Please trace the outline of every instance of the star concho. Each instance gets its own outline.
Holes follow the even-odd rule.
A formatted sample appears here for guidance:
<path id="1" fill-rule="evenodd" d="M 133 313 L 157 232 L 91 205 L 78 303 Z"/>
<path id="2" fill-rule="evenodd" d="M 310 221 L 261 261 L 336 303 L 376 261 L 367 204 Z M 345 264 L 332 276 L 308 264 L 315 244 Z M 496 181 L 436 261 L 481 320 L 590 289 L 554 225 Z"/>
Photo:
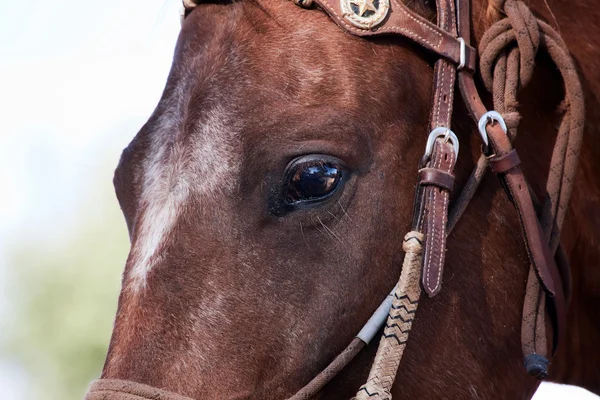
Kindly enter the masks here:
<path id="1" fill-rule="evenodd" d="M 362 29 L 371 29 L 383 22 L 387 15 L 390 7 L 389 0 L 340 0 L 341 7 L 343 15 L 353 25 Z"/>

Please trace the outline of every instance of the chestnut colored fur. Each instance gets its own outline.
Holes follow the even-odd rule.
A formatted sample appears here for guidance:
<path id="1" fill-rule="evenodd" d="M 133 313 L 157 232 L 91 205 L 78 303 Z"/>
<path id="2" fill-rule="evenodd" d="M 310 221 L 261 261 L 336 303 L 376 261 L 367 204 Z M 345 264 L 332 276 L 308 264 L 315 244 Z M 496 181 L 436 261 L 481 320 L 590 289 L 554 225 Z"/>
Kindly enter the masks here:
<path id="1" fill-rule="evenodd" d="M 125 150 L 115 176 L 116 191 L 130 231 L 132 250 L 126 266 L 114 330 L 102 377 L 135 381 L 203 400 L 286 399 L 322 370 L 352 339 L 397 280 L 402 258 L 402 236 L 409 230 L 417 164 L 424 150 L 432 84 L 432 56 L 403 38 L 359 39 L 343 32 L 320 10 L 304 10 L 285 0 L 245 0 L 235 3 L 202 4 L 183 24 L 166 90 L 154 114 Z M 521 366 L 520 325 L 528 263 L 515 212 L 496 180 L 490 173 L 450 237 L 442 292 L 433 299 L 422 299 L 395 386 L 394 399 L 529 399 L 538 384 Z M 579 171 L 562 239 L 571 261 L 573 284 L 568 337 L 551 363 L 552 379 L 600 391 L 600 127 L 600 10 L 594 0 L 556 0 L 550 3 L 562 34 L 578 64 L 586 96 L 587 124 Z M 523 121 L 516 144 L 524 164 L 524 170 L 535 191 L 542 196 L 551 153 L 562 89 L 560 78 L 546 56 L 539 56 L 534 79 L 521 95 Z M 353 173 L 338 198 L 320 207 L 292 212 L 281 211 L 277 199 L 284 169 L 290 160 L 302 154 L 331 154 L 341 159 Z M 466 180 L 481 149 L 475 128 L 458 95 L 452 125 L 462 144 L 456 172 L 458 189 Z M 349 399 L 366 377 L 377 345 L 373 343 L 321 393 L 320 399 Z M 487 26 L 485 1 L 474 0 L 472 17 L 478 39 Z M 544 0 L 530 0 L 533 11 L 553 22 Z M 415 1 L 419 10 L 433 17 L 433 11 Z M 157 241 L 153 247 L 142 243 L 154 234 Z M 177 207 L 156 218 L 162 207 Z M 169 227 L 151 225 L 169 219 Z"/>

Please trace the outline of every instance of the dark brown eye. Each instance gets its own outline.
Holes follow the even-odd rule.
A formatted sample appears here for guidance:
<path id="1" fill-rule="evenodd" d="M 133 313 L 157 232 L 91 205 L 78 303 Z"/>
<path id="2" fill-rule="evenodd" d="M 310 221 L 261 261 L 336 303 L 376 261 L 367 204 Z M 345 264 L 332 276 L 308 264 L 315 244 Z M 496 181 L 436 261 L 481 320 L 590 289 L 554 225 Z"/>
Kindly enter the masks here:
<path id="1" fill-rule="evenodd" d="M 290 171 L 288 181 L 287 190 L 285 199 L 288 204 L 311 201 L 317 201 L 325 199 L 335 192 L 341 184 L 342 178 L 342 168 L 338 165 L 331 161 L 314 159 L 304 161 L 300 160 L 293 165 Z"/>

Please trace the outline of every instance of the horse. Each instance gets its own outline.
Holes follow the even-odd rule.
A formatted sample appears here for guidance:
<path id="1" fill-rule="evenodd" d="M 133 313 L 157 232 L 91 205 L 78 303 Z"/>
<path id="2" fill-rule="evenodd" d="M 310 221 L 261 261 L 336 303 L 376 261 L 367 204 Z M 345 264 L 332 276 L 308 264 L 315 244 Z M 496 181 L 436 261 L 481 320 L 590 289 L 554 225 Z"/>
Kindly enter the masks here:
<path id="1" fill-rule="evenodd" d="M 114 327 L 101 379 L 156 387 L 154 398 L 132 390 L 123 398 L 117 389 L 87 395 L 89 399 L 187 398 L 208 400 L 283 399 L 291 397 L 329 365 L 353 338 L 390 292 L 402 269 L 404 234 L 410 230 L 416 177 L 426 144 L 436 55 L 399 36 L 358 37 L 342 30 L 322 9 L 277 0 L 241 0 L 237 1 L 205 1 L 185 14 L 165 90 L 153 114 L 123 152 L 113 180 L 129 232 L 131 248 L 125 267 Z M 391 393 L 394 399 L 529 399 L 540 382 L 524 371 L 520 336 L 524 294 L 531 267 L 513 206 L 490 171 L 485 173 L 477 190 L 447 239 L 442 290 L 434 297 L 421 299 Z M 593 38 L 600 36 L 600 11 L 591 0 L 561 1 L 529 0 L 533 15 L 559 30 L 572 55 L 582 82 L 587 121 L 572 194 L 559 240 L 571 273 L 567 328 L 550 360 L 550 381 L 581 386 L 600 395 L 600 269 L 600 162 L 600 103 L 600 45 Z M 557 68 L 548 56 L 539 52 L 530 82 L 519 93 L 520 133 L 514 142 L 533 197 L 543 198 L 565 91 Z M 454 171 L 456 188 L 465 187 L 481 153 L 481 140 L 459 95 L 453 100 L 452 127 L 461 146 Z M 352 397 L 367 378 L 377 347 L 377 340 L 358 353 L 314 398 L 343 399 Z M 475 44 L 502 13 L 497 1 L 472 0 L 470 18 Z M 428 0 L 410 0 L 404 4 L 425 20 L 436 21 L 436 4 Z M 477 74 L 476 83 L 486 105 L 493 101 Z M 542 330 L 553 331 L 548 318 Z M 448 203 L 458 201 L 454 191 Z"/>

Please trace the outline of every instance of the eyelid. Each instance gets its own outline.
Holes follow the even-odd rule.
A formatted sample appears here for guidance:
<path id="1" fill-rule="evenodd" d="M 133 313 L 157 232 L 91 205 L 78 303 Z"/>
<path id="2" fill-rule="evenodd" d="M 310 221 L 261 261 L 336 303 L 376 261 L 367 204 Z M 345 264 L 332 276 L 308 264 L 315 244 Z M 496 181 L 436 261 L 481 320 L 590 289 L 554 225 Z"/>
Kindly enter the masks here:
<path id="1" fill-rule="evenodd" d="M 285 169 L 286 176 L 292 168 L 301 163 L 308 163 L 313 162 L 316 164 L 321 163 L 319 164 L 329 163 L 333 164 L 337 166 L 342 170 L 346 170 L 347 168 L 346 164 L 342 160 L 337 157 L 331 155 L 325 154 L 321 154 L 317 153 L 315 154 L 303 155 L 296 157 L 289 161 Z"/>

